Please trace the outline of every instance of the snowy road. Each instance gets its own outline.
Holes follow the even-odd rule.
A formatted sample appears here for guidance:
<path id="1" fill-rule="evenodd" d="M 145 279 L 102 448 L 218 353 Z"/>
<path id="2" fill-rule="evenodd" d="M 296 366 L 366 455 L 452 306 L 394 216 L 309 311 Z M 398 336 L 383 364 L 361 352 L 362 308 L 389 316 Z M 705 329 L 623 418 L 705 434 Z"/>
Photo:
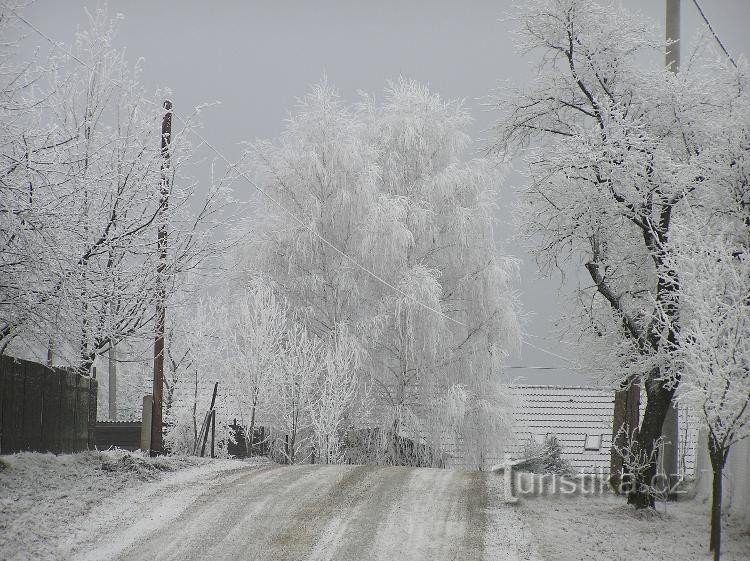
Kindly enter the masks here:
<path id="1" fill-rule="evenodd" d="M 76 559 L 165 560 L 360 560 L 454 560 L 469 561 L 486 559 L 485 534 L 490 526 L 497 529 L 497 508 L 489 509 L 488 474 L 449 470 L 397 467 L 351 466 L 284 466 L 266 465 L 216 473 L 211 477 L 170 484 L 133 498 L 93 529 L 93 542 L 71 552 Z M 492 559 L 518 559 L 511 550 L 492 555 Z M 488 524 L 489 512 L 495 519 Z"/>

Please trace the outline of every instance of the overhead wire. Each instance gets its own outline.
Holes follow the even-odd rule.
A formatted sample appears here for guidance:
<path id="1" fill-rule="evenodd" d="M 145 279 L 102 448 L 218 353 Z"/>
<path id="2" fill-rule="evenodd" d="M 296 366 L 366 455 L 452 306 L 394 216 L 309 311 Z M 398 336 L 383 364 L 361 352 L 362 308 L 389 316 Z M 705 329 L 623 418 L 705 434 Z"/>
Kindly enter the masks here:
<path id="1" fill-rule="evenodd" d="M 317 231 L 260 186 L 242 170 L 238 170 L 239 175 L 244 179 L 255 189 L 320 241 L 355 267 L 388 288 L 421 307 L 442 317 L 453 323 L 468 328 L 466 324 L 425 303 L 400 289 L 360 263 L 355 259 L 343 251 Z M 125 88 L 123 84 L 117 80 L 108 76 L 103 76 L 100 71 L 94 68 L 47 35 L 7 4 L 1 3 L 11 14 L 37 34 L 46 40 L 51 46 L 93 72 L 121 89 Z M 198 131 L 191 129 L 191 133 L 204 143 L 213 153 L 230 167 L 235 166 L 231 161 Z M 573 360 L 533 344 L 526 339 L 522 339 L 523 343 L 534 349 L 571 364 L 576 364 Z M 189 123 L 184 119 L 174 109 L 173 103 L 170 112 L 186 127 Z M 153 101 L 143 96 L 138 96 L 141 100 L 155 107 L 161 108 L 162 104 Z"/>

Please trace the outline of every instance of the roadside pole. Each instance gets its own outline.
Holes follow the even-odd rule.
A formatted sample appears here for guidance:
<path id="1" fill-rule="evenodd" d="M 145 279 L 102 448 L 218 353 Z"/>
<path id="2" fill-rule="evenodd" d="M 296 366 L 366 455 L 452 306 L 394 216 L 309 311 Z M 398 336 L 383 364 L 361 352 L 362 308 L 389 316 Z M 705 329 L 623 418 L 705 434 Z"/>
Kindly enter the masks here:
<path id="1" fill-rule="evenodd" d="M 171 100 L 165 100 L 163 105 L 165 110 L 162 124 L 161 147 L 162 158 L 157 241 L 158 259 L 156 284 L 157 283 L 156 305 L 153 384 L 152 388 L 153 404 L 150 450 L 151 457 L 162 453 L 162 426 L 163 422 L 162 413 L 164 354 L 165 310 L 166 290 L 164 278 L 167 266 L 167 226 L 165 213 L 168 207 L 169 200 L 170 144 L 171 138 L 172 104 Z"/>
<path id="2" fill-rule="evenodd" d="M 674 400 L 669 406 L 662 427 L 662 434 L 664 441 L 661 452 L 662 453 L 661 466 L 671 485 L 672 478 L 677 478 L 679 465 L 678 456 L 679 438 L 678 409 Z M 676 74 L 679 70 L 680 60 L 680 0 L 666 0 L 666 33 L 665 64 L 668 70 Z"/>

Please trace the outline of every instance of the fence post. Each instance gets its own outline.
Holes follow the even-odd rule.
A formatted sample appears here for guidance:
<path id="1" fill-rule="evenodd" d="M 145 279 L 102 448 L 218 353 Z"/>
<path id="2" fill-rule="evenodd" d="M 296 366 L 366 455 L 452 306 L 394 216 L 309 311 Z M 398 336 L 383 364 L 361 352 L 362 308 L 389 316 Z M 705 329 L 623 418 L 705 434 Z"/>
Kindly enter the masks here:
<path id="1" fill-rule="evenodd" d="M 44 367 L 40 364 L 27 362 L 23 365 L 25 370 L 24 393 L 24 449 L 39 451 L 43 450 L 42 412 L 44 407 L 43 391 Z"/>
<path id="2" fill-rule="evenodd" d="M 77 374 L 69 370 L 65 370 L 62 375 L 60 397 L 60 411 L 61 447 L 60 452 L 64 453 L 68 453 L 72 452 L 75 444 L 76 426 L 76 406 L 77 402 L 75 394 L 77 387 Z"/>
<path id="3" fill-rule="evenodd" d="M 17 363 L 15 371 L 13 374 L 14 396 L 15 398 L 12 404 L 11 432 L 13 437 L 12 441 L 13 451 L 18 451 L 22 450 L 24 429 L 23 418 L 23 407 L 25 400 L 24 387 L 25 377 L 25 373 L 22 367 L 22 363 Z"/>
<path id="4" fill-rule="evenodd" d="M 206 414 L 203 425 L 201 437 L 202 441 L 200 451 L 200 457 L 204 457 L 207 443 L 208 435 L 210 428 L 213 410 L 211 408 Z"/>
<path id="5" fill-rule="evenodd" d="M 62 452 L 63 446 L 62 420 L 61 401 L 61 396 L 65 372 L 58 369 L 52 369 L 46 387 L 45 400 L 45 404 L 49 406 L 45 408 L 43 421 L 45 436 L 50 446 L 50 450 L 56 453 Z"/>
<path id="6" fill-rule="evenodd" d="M 91 378 L 78 375 L 76 381 L 75 395 L 77 416 L 76 419 L 76 431 L 74 447 L 74 451 L 86 450 L 88 447 L 89 436 L 88 432 L 89 416 L 88 407 L 90 383 Z"/>
<path id="7" fill-rule="evenodd" d="M 145 452 L 149 452 L 151 445 L 152 406 L 153 402 L 152 395 L 148 394 L 143 397 L 142 419 L 140 443 L 140 449 Z"/>
<path id="8" fill-rule="evenodd" d="M 97 415 L 98 382 L 96 378 L 96 368 L 94 367 L 93 371 L 94 375 L 89 381 L 88 406 L 88 449 L 93 449 L 95 446 L 95 434 Z"/>
<path id="9" fill-rule="evenodd" d="M 211 457 L 212 459 L 216 457 L 215 454 L 215 424 L 216 410 L 212 408 L 212 415 L 211 426 L 212 424 L 211 433 Z"/>
<path id="10" fill-rule="evenodd" d="M 11 370 L 7 356 L 0 356 L 0 454 L 5 454 L 10 452 L 9 443 L 10 429 L 9 425 L 10 417 L 10 393 L 12 390 Z"/>

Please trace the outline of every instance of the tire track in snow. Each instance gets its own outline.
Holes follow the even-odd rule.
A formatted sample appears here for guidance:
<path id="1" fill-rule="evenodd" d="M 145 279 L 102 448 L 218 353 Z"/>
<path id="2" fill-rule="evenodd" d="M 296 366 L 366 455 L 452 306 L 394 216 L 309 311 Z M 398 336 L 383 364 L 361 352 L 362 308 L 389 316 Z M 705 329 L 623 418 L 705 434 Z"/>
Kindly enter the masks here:
<path id="1" fill-rule="evenodd" d="M 482 561 L 484 551 L 484 527 L 486 495 L 485 481 L 482 474 L 453 470 L 424 468 L 413 470 L 407 490 L 385 516 L 385 523 L 379 532 L 367 559 L 387 561 L 395 559 L 404 560 L 439 560 Z"/>
<path id="2" fill-rule="evenodd" d="M 137 489 L 118 493 L 84 518 L 74 523 L 69 536 L 60 546 L 67 558 L 79 561 L 96 561 L 113 559 L 123 551 L 174 520 L 195 501 L 219 484 L 230 484 L 247 473 L 248 469 L 263 470 L 274 466 L 237 467 L 235 463 L 221 466 L 202 466 L 177 472 L 160 481 L 146 483 Z M 101 540 L 101 536 L 116 536 L 115 540 Z M 95 541 L 98 535 L 99 543 Z"/>
<path id="3" fill-rule="evenodd" d="M 305 501 L 322 493 L 335 484 L 334 477 L 321 477 L 322 473 L 314 473 L 305 466 L 274 466 L 266 469 L 251 469 L 244 476 L 203 495 L 177 519 L 159 532 L 153 532 L 144 540 L 130 548 L 120 557 L 122 561 L 148 559 L 155 561 L 168 560 L 241 559 L 248 553 L 247 544 L 274 530 L 273 522 L 276 512 L 282 515 L 294 508 L 289 499 Z M 230 555 L 229 551 L 236 551 L 240 556 Z"/>
<path id="4" fill-rule="evenodd" d="M 485 552 L 486 533 L 501 530 L 513 535 L 508 508 L 494 511 L 492 524 L 488 526 L 488 474 L 440 469 L 372 466 L 300 466 L 269 466 L 250 468 L 238 474 L 220 474 L 209 484 L 196 482 L 191 492 L 195 499 L 178 514 L 161 520 L 148 519 L 150 503 L 169 512 L 172 495 L 154 496 L 150 502 L 133 505 L 139 512 L 129 514 L 128 521 L 143 517 L 147 520 L 136 528 L 123 528 L 119 534 L 99 536 L 121 546 L 108 549 L 122 554 L 98 557 L 104 559 L 166 561 L 231 560 L 282 561 L 449 561 L 478 561 L 484 558 L 516 560 L 520 558 L 512 543 L 504 544 L 499 552 L 492 544 Z M 133 532 L 143 532 L 136 541 L 132 539 Z"/>

